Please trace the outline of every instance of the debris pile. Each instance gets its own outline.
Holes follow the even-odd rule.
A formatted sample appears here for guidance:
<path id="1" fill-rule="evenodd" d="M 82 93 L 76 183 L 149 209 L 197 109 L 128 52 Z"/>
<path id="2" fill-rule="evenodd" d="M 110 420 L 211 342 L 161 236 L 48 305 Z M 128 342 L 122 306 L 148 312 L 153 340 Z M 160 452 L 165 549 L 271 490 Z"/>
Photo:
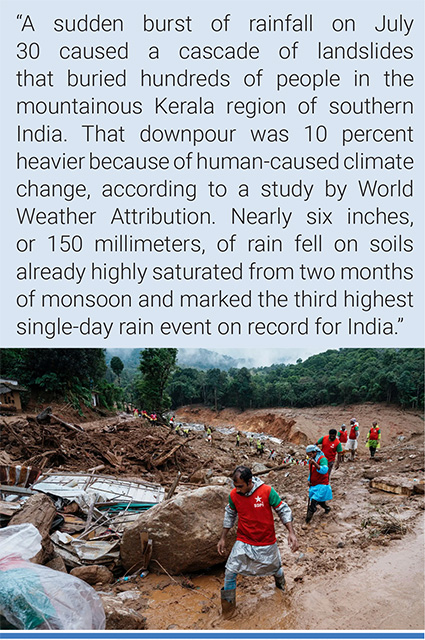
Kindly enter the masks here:
<path id="1" fill-rule="evenodd" d="M 124 418 L 116 420 L 116 424 L 105 426 L 100 432 L 66 422 L 50 412 L 48 421 L 31 417 L 2 419 L 1 424 L 3 449 L 13 458 L 21 460 L 25 466 L 37 467 L 41 470 L 48 468 L 60 468 L 66 470 L 83 470 L 100 467 L 110 473 L 133 473 L 138 474 L 149 471 L 175 469 L 184 466 L 196 465 L 196 454 L 187 446 L 193 439 L 201 436 L 196 434 L 184 439 L 166 426 L 154 425 L 145 419 Z"/>

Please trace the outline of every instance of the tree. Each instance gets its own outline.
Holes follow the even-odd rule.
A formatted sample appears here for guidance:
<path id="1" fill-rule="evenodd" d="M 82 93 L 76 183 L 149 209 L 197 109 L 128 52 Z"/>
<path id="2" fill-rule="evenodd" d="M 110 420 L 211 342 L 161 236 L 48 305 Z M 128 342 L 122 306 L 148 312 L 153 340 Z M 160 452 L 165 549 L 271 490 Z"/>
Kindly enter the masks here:
<path id="1" fill-rule="evenodd" d="M 137 389 L 139 397 L 144 409 L 161 414 L 171 406 L 171 399 L 166 392 L 166 387 L 171 377 L 172 372 L 176 367 L 177 349 L 173 348 L 146 348 L 141 353 L 141 359 L 139 368 L 142 374 L 142 378 L 137 385 Z"/>
<path id="2" fill-rule="evenodd" d="M 202 390 L 204 385 L 205 375 L 205 371 L 200 371 L 194 368 L 180 368 L 178 366 L 173 374 L 171 382 L 167 387 L 167 391 L 170 393 L 172 401 L 172 407 L 175 408 L 187 404 L 191 404 L 202 401 Z"/>
<path id="3" fill-rule="evenodd" d="M 207 401 L 214 404 L 215 411 L 217 411 L 220 406 L 221 409 L 221 401 L 227 389 L 228 383 L 228 377 L 226 372 L 216 368 L 212 369 L 209 369 L 206 374 L 205 384 L 206 388 L 206 395 Z"/>
<path id="4" fill-rule="evenodd" d="M 234 378 L 231 390 L 236 405 L 243 411 L 250 406 L 252 397 L 253 386 L 252 385 L 252 376 L 250 371 L 245 367 L 237 370 Z"/>
<path id="5" fill-rule="evenodd" d="M 118 378 L 119 384 L 120 385 L 121 385 L 121 381 L 120 377 L 122 372 L 124 368 L 124 365 L 122 361 L 118 356 L 115 356 L 111 359 L 110 366 L 112 370 Z"/>

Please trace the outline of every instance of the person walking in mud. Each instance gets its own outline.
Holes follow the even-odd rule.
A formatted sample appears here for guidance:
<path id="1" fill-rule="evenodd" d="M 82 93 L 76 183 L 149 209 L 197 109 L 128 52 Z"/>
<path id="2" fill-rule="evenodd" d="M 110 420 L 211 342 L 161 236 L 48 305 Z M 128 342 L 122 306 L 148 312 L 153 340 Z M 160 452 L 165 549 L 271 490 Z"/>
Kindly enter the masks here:
<path id="1" fill-rule="evenodd" d="M 252 475 L 251 469 L 244 466 L 237 466 L 232 476 L 234 487 L 229 496 L 229 502 L 225 509 L 222 533 L 217 548 L 220 555 L 226 555 L 226 536 L 238 517 L 237 539 L 226 562 L 224 585 L 221 591 L 222 612 L 225 617 L 230 617 L 236 606 L 236 580 L 238 574 L 247 576 L 252 575 L 261 576 L 274 575 L 276 588 L 284 590 L 285 581 L 278 544 L 277 546 L 272 507 L 288 531 L 288 544 L 293 553 L 298 550 L 298 542 L 292 524 L 292 512 L 288 505 L 282 501 L 275 490 L 260 479 Z"/>
<path id="2" fill-rule="evenodd" d="M 370 430 L 369 430 L 366 442 L 366 446 L 369 447 L 370 455 L 371 458 L 374 458 L 377 449 L 380 448 L 381 431 L 377 422 L 378 421 L 374 421 Z"/>
<path id="3" fill-rule="evenodd" d="M 337 433 L 336 429 L 329 429 L 329 435 L 319 438 L 315 445 L 321 445 L 321 449 L 325 456 L 328 462 L 328 473 L 329 479 L 335 463 L 335 470 L 338 469 L 339 465 L 341 461 L 342 449 L 342 445 L 337 437 Z"/>
<path id="4" fill-rule="evenodd" d="M 342 424 L 340 429 L 337 434 L 337 436 L 340 441 L 343 450 L 341 454 L 341 462 L 345 462 L 345 451 L 347 450 L 348 432 L 345 424 Z"/>
<path id="5" fill-rule="evenodd" d="M 359 430 L 359 426 L 356 420 L 354 418 L 350 420 L 350 430 L 347 443 L 347 449 L 350 453 L 350 461 L 354 461 L 355 457 L 355 453 L 358 445 Z"/>
<path id="6" fill-rule="evenodd" d="M 236 447 L 239 447 L 240 445 L 240 434 L 241 433 L 237 432 L 236 437 Z"/>
<path id="7" fill-rule="evenodd" d="M 309 459 L 309 499 L 306 519 L 306 523 L 310 522 L 319 505 L 323 508 L 326 514 L 330 512 L 331 508 L 327 505 L 327 501 L 332 499 L 332 490 L 329 483 L 328 462 L 324 454 L 317 445 L 308 445 L 306 448 L 306 453 Z"/>

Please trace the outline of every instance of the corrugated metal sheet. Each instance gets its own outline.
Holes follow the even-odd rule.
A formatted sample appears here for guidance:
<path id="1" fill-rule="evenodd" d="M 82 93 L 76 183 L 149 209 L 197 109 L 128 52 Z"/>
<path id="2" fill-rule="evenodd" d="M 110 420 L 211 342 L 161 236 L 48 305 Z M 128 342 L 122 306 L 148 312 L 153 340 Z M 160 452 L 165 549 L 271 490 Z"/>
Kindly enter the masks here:
<path id="1" fill-rule="evenodd" d="M 88 493 L 96 493 L 99 501 L 110 502 L 136 502 L 156 504 L 164 500 L 165 490 L 160 485 L 105 476 L 86 474 L 50 474 L 42 477 L 33 485 L 32 489 L 72 500 L 81 495 Z"/>

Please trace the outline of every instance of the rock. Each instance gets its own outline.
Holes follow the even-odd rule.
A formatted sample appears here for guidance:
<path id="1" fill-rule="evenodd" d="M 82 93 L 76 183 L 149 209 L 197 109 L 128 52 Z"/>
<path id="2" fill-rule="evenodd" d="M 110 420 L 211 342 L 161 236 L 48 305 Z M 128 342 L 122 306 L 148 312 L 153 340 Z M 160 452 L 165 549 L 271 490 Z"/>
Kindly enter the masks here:
<path id="1" fill-rule="evenodd" d="M 373 488 L 392 493 L 400 495 L 405 495 L 410 496 L 414 490 L 414 485 L 413 481 L 408 480 L 402 476 L 394 476 L 390 477 L 376 477 L 370 481 L 370 486 Z"/>
<path id="2" fill-rule="evenodd" d="M 119 597 L 115 597 L 108 595 L 99 594 L 104 608 L 106 619 L 106 630 L 138 630 L 147 628 L 146 618 L 132 608 L 129 608 L 127 603 L 123 602 Z"/>
<path id="3" fill-rule="evenodd" d="M 233 486 L 232 479 L 228 477 L 224 476 L 212 476 L 212 477 L 208 479 L 208 484 L 211 485 L 222 485 L 229 486 L 231 489 Z"/>
<path id="4" fill-rule="evenodd" d="M 57 571 L 61 571 L 62 572 L 67 573 L 67 571 L 65 563 L 62 557 L 57 555 L 51 560 L 46 564 L 46 566 Z"/>
<path id="5" fill-rule="evenodd" d="M 138 563 L 140 556 L 140 534 L 147 531 L 153 542 L 152 557 L 148 568 L 157 572 L 164 572 L 157 561 L 171 574 L 187 573 L 204 570 L 214 565 L 222 563 L 226 559 L 218 554 L 217 546 L 223 523 L 224 508 L 228 500 L 229 491 L 228 487 L 206 486 L 185 494 L 180 494 L 170 500 L 157 505 L 140 515 L 135 524 L 124 531 L 121 546 L 121 555 L 122 563 L 126 571 Z M 228 547 L 229 552 L 237 534 L 232 531 L 228 536 Z"/>
<path id="6" fill-rule="evenodd" d="M 190 482 L 197 484 L 204 484 L 206 480 L 207 476 L 207 470 L 205 469 L 199 469 L 189 477 Z"/>
<path id="7" fill-rule="evenodd" d="M 363 473 L 363 478 L 371 480 L 377 476 L 378 475 L 378 471 L 376 470 L 368 470 Z"/>
<path id="8" fill-rule="evenodd" d="M 336 548 L 344 548 L 345 546 L 345 542 L 341 541 L 339 542 L 338 542 L 336 546 L 338 547 Z"/>
<path id="9" fill-rule="evenodd" d="M 265 464 L 260 462 L 256 462 L 252 465 L 251 470 L 253 475 L 255 475 L 260 472 L 265 471 L 267 471 L 269 467 Z"/>
<path id="10" fill-rule="evenodd" d="M 37 528 L 42 537 L 42 548 L 36 555 L 33 560 L 36 564 L 43 564 L 53 558 L 54 554 L 53 544 L 52 544 L 49 533 L 51 525 L 56 515 L 56 510 L 52 501 L 47 495 L 41 493 L 36 495 L 32 495 L 26 502 L 21 510 L 12 517 L 7 525 L 14 525 L 26 523 L 31 523 Z"/>
<path id="11" fill-rule="evenodd" d="M 101 565 L 87 565 L 72 569 L 70 573 L 91 585 L 94 585 L 98 583 L 107 584 L 111 583 L 114 580 L 112 572 L 106 567 Z"/>

